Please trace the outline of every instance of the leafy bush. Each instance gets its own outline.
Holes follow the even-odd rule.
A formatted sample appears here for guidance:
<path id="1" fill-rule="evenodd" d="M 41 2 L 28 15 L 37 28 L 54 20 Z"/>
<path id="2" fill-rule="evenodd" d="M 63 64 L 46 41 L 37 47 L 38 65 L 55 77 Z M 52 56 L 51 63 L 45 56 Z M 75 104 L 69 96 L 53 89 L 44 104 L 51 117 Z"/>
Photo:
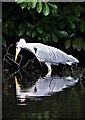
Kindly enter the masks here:
<path id="1" fill-rule="evenodd" d="M 85 26 L 85 16 L 84 18 L 85 11 L 84 4 L 82 3 L 55 3 L 43 2 L 43 4 L 40 0 L 37 2 L 34 0 L 31 2 L 23 2 L 26 0 L 17 0 L 17 3 L 4 3 L 3 5 L 3 38 L 4 40 L 6 36 L 21 36 L 26 35 L 36 39 L 45 43 L 48 42 L 53 42 L 57 43 L 61 41 L 65 44 L 65 48 L 67 49 L 72 46 L 73 48 L 78 50 L 79 52 L 81 49 L 85 50 L 85 42 L 84 38 Z M 4 9 L 5 7 L 6 9 L 5 11 Z M 10 6 L 11 4 L 11 8 Z"/>

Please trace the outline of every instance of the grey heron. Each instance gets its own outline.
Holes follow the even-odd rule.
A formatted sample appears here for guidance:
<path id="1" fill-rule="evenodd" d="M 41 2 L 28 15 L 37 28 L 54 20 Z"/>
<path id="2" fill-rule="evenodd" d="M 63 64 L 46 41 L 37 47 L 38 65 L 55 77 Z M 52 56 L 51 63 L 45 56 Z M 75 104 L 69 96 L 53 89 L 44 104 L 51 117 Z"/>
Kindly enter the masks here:
<path id="1" fill-rule="evenodd" d="M 17 59 L 17 57 L 21 49 L 22 48 L 28 50 L 33 53 L 40 62 L 43 62 L 47 65 L 49 74 L 51 74 L 52 71 L 51 66 L 53 64 L 55 65 L 60 63 L 65 64 L 73 65 L 71 64 L 74 63 L 79 63 L 78 59 L 77 59 L 71 55 L 69 55 L 59 49 L 58 49 L 54 47 L 50 46 L 40 43 L 26 43 L 25 39 L 21 38 L 19 41 L 19 42 L 16 43 L 16 49 L 15 62 Z"/>

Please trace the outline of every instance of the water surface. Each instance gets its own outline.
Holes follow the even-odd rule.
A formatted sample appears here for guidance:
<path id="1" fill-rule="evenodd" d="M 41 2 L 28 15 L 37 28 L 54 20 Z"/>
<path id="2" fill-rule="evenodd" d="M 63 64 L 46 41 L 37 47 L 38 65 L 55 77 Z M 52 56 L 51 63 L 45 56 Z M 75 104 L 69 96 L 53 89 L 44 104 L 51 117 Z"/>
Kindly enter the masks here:
<path id="1" fill-rule="evenodd" d="M 85 108 L 85 89 L 84 85 L 81 86 L 79 82 L 79 78 L 75 78 L 71 76 L 65 77 L 67 76 L 59 77 L 58 75 L 39 77 L 36 78 L 38 79 L 33 79 L 33 77 L 32 77 L 28 75 L 28 77 L 23 71 L 24 75 L 24 76 L 22 75 L 21 79 L 20 76 L 20 72 L 16 74 L 12 77 L 7 76 L 7 72 L 4 72 L 3 75 L 3 118 L 19 119 L 32 118 L 55 118 L 84 118 Z M 17 84 L 16 82 L 17 80 Z"/>

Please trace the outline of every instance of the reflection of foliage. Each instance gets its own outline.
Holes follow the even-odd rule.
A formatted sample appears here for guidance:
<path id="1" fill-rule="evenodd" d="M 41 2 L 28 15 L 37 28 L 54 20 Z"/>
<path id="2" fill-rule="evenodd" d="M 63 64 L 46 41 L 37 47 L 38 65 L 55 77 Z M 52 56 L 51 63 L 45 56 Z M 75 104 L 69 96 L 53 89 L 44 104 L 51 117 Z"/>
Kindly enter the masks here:
<path id="1" fill-rule="evenodd" d="M 18 0 L 19 4 L 14 3 L 6 3 L 8 4 L 2 7 L 7 9 L 5 10 L 5 12 L 3 8 L 3 40 L 7 40 L 7 37 L 5 36 L 32 36 L 30 37 L 40 40 L 38 41 L 43 41 L 44 43 L 49 42 L 54 42 L 56 43 L 62 40 L 62 44 L 63 42 L 65 44 L 65 48 L 67 49 L 72 46 L 73 48 L 78 50 L 79 52 L 82 48 L 83 49 L 85 50 L 85 43 L 84 39 L 85 25 L 85 19 L 84 15 L 85 9 L 83 3 L 60 3 L 48 3 L 50 2 L 43 3 L 39 2 L 35 4 L 33 2 L 27 3 L 26 1 L 26 3 L 22 0 Z M 9 7 L 10 5 L 11 4 L 11 7 Z M 6 4 L 5 2 L 4 4 Z M 21 9 L 20 7 L 21 5 Z"/>

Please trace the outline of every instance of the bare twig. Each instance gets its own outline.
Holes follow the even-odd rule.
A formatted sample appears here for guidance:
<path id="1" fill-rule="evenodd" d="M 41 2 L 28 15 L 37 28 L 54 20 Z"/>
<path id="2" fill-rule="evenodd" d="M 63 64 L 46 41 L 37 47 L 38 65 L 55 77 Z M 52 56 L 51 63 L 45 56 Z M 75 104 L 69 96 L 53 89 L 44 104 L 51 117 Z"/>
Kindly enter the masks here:
<path id="1" fill-rule="evenodd" d="M 31 60 L 33 60 L 37 57 L 34 58 L 29 60 L 22 68 L 25 68 Z"/>
<path id="2" fill-rule="evenodd" d="M 7 52 L 9 50 L 12 45 L 13 47 L 13 44 L 12 44 L 8 47 Z"/>
<path id="3" fill-rule="evenodd" d="M 8 57 L 12 62 L 19 66 L 19 64 L 9 57 Z"/>
<path id="4" fill-rule="evenodd" d="M 5 43 L 4 45 L 6 53 L 7 52 L 7 48 Z"/>
<path id="5" fill-rule="evenodd" d="M 9 56 L 13 56 L 7 51 L 9 50 L 12 45 L 13 47 L 13 44 L 11 44 L 8 48 L 8 50 L 6 46 L 5 45 L 6 53 L 4 56 L 3 61 L 7 59 L 5 59 L 6 56 L 16 64 L 17 64 L 14 60 L 8 57 Z"/>
<path id="6" fill-rule="evenodd" d="M 13 64 L 9 63 L 5 58 L 4 61 L 5 61 L 9 64 L 11 65 Z"/>
<path id="7" fill-rule="evenodd" d="M 23 71 L 28 75 L 28 74 L 24 68 L 22 66 Z"/>
<path id="8" fill-rule="evenodd" d="M 21 60 L 20 58 L 19 65 L 20 65 L 23 58 L 22 54 L 21 56 L 20 54 Z"/>
<path id="9" fill-rule="evenodd" d="M 21 70 L 18 70 L 16 71 L 9 76 L 12 77 Z"/>
<path id="10" fill-rule="evenodd" d="M 3 62 L 6 56 L 10 55 L 11 57 L 11 54 L 7 53 L 4 55 Z M 8 54 L 9 55 L 7 55 L 7 54 Z"/>
<path id="11" fill-rule="evenodd" d="M 13 56 L 7 51 L 9 50 L 12 45 L 13 47 L 13 44 L 11 44 L 8 48 L 8 50 L 5 44 L 6 53 L 5 56 L 8 55 Z"/>
<path id="12" fill-rule="evenodd" d="M 19 72 L 21 70 L 18 70 L 16 71 L 12 74 L 12 76 Z"/>

